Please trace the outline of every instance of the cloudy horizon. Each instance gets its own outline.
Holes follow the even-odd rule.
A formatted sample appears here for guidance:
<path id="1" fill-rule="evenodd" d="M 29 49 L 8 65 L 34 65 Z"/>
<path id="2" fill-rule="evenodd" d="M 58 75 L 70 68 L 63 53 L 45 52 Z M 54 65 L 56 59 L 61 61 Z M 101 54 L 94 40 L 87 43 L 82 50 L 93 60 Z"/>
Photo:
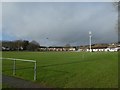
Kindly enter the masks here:
<path id="1" fill-rule="evenodd" d="M 41 2 L 37 3 L 33 2 L 24 2 L 16 3 L 12 2 L 10 3 L 6 2 L 8 3 L 3 3 L 2 8 L 2 16 L 3 14 L 2 21 L 2 39 L 5 40 L 15 40 L 20 39 L 31 40 L 35 40 L 41 44 L 39 45 L 64 45 L 68 43 L 71 45 L 82 45 L 89 44 L 89 36 L 88 32 L 92 30 L 92 43 L 106 43 L 117 42 L 118 40 L 117 24 L 118 16 L 118 12 L 114 6 L 113 7 L 113 3 L 107 2 L 87 2 L 83 3 L 83 2 L 76 3 L 70 2 L 72 3 L 66 2 L 56 3 L 50 2 L 52 3 L 46 2 Z"/>

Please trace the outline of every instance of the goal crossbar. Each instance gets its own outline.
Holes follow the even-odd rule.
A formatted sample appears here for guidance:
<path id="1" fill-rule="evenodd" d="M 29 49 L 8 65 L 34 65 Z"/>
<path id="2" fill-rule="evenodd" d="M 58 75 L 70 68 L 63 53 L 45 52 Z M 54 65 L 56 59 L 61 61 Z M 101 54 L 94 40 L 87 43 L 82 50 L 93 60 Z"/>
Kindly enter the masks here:
<path id="1" fill-rule="evenodd" d="M 0 58 L 0 59 L 4 59 L 13 60 L 23 61 L 28 62 L 34 62 L 35 63 L 37 61 L 33 60 L 22 59 L 10 58 Z"/>
<path id="2" fill-rule="evenodd" d="M 34 63 L 34 80 L 36 80 L 36 61 L 34 60 L 21 59 L 11 58 L 0 58 L 2 61 L 2 59 L 13 60 L 14 61 L 13 64 L 13 75 L 15 75 L 16 71 L 16 61 L 19 61 L 30 62 Z"/>

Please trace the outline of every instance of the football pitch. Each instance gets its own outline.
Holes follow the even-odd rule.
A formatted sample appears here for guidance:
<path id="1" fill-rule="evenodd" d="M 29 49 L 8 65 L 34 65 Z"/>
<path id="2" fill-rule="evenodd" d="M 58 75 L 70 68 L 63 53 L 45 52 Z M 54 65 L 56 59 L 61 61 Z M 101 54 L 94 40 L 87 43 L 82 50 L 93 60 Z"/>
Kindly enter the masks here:
<path id="1" fill-rule="evenodd" d="M 37 62 L 37 79 L 35 82 L 35 83 L 39 83 L 44 86 L 48 87 L 52 87 L 69 88 L 117 88 L 118 86 L 118 52 L 91 52 L 93 53 L 87 52 L 2 52 L 2 57 L 7 58 L 14 58 L 25 59 L 36 60 Z M 13 77 L 18 77 L 23 79 L 33 81 L 34 69 L 34 64 L 29 62 L 26 62 L 16 61 L 16 75 Z M 3 74 L 7 75 L 12 76 L 13 61 L 9 60 L 2 60 L 2 70 Z"/>

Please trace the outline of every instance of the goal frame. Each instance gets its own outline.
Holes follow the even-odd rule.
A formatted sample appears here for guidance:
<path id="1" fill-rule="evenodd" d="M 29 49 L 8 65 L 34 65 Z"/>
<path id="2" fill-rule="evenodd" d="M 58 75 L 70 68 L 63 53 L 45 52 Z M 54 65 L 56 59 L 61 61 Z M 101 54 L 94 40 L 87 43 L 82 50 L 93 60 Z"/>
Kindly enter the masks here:
<path id="1" fill-rule="evenodd" d="M 16 73 L 16 61 L 18 61 L 29 62 L 34 63 L 34 81 L 38 80 L 37 79 L 36 71 L 37 67 L 36 64 L 38 63 L 34 60 L 22 59 L 10 58 L 0 58 L 0 59 L 4 60 L 3 59 L 9 60 L 13 60 L 13 77 Z"/>

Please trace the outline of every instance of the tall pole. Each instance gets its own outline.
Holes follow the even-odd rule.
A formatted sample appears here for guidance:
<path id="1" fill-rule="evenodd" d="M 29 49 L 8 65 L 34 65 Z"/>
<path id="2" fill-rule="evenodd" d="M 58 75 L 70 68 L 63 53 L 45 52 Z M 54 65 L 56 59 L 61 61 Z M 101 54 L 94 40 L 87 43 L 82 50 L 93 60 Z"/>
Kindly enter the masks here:
<path id="1" fill-rule="evenodd" d="M 19 40 L 18 42 L 18 52 L 19 50 Z"/>
<path id="2" fill-rule="evenodd" d="M 48 50 L 48 45 L 47 47 L 47 52 Z M 48 42 L 48 38 L 46 38 L 47 40 Z"/>
<path id="3" fill-rule="evenodd" d="M 91 36 L 92 38 L 91 34 L 92 34 L 90 30 L 89 32 L 89 44 L 90 52 L 92 52 L 91 45 Z"/>

